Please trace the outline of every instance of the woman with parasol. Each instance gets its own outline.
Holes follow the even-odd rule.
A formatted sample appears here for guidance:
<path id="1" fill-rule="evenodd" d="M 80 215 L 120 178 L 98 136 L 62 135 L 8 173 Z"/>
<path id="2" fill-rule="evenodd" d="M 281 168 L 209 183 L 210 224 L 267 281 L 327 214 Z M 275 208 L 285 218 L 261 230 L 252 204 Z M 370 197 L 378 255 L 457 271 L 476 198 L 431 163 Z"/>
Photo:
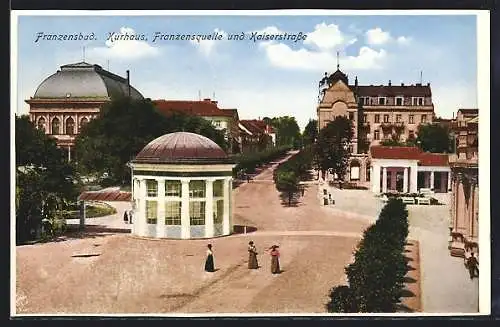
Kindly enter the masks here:
<path id="1" fill-rule="evenodd" d="M 248 265 L 248 269 L 258 269 L 257 252 L 256 248 L 253 241 L 250 241 L 248 247 L 249 256 Z"/>
<path id="2" fill-rule="evenodd" d="M 269 248 L 271 257 L 271 270 L 272 274 L 278 274 L 281 272 L 280 269 L 279 258 L 280 254 L 278 250 L 279 246 L 278 245 L 274 245 Z"/>

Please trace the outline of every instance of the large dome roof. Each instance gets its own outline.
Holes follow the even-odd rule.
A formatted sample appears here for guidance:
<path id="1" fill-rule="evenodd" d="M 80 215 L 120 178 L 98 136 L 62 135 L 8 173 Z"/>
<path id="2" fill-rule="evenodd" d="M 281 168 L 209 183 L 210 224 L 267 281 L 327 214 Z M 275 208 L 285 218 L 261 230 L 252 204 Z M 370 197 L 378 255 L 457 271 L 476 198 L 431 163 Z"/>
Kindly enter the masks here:
<path id="1" fill-rule="evenodd" d="M 155 139 L 148 144 L 139 152 L 134 161 L 138 163 L 230 163 L 229 158 L 222 148 L 218 146 L 215 142 L 204 136 L 187 132 L 177 132 L 164 135 Z"/>
<path id="2" fill-rule="evenodd" d="M 102 66 L 89 64 L 85 62 L 72 64 L 61 66 L 61 69 L 54 74 L 45 79 L 39 86 L 34 95 L 34 99 L 45 98 L 82 98 L 111 99 L 128 95 L 128 88 L 127 79 L 102 69 Z M 143 99 L 143 97 L 136 89 L 130 86 L 130 96 L 135 99 Z"/>

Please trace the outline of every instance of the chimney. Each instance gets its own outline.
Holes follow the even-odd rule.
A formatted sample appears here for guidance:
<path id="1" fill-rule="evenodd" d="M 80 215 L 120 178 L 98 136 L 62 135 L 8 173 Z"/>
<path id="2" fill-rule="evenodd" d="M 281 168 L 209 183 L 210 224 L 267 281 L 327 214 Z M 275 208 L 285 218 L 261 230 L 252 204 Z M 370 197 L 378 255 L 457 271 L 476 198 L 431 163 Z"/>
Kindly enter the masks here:
<path id="1" fill-rule="evenodd" d="M 130 99 L 131 94 L 130 79 L 130 71 L 128 70 L 126 71 L 127 79 L 126 77 L 127 81 L 127 86 L 128 96 Z"/>
<path id="2" fill-rule="evenodd" d="M 206 102 L 211 102 L 211 99 L 209 98 L 204 98 L 203 101 Z"/>
<path id="3" fill-rule="evenodd" d="M 402 81 L 401 86 L 404 86 L 404 83 Z"/>
<path id="4" fill-rule="evenodd" d="M 216 100 L 210 102 L 214 103 L 213 104 L 217 106 L 218 102 L 219 101 L 214 101 Z"/>
<path id="5" fill-rule="evenodd" d="M 389 80 L 388 85 L 389 86 L 393 85 L 391 84 L 391 80 Z"/>
<path id="6" fill-rule="evenodd" d="M 355 85 L 357 88 L 358 84 L 358 80 L 356 75 L 355 77 Z"/>
<path id="7" fill-rule="evenodd" d="M 428 81 L 427 86 L 430 87 L 430 82 L 429 83 Z"/>

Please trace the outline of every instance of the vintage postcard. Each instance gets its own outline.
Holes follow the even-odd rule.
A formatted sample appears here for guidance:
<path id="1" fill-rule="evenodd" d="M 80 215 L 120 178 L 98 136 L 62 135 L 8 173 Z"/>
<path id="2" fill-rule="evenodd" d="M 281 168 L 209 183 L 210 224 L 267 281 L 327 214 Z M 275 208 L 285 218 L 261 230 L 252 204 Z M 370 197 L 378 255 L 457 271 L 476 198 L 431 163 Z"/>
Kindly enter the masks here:
<path id="1" fill-rule="evenodd" d="M 347 11 L 282 10 L 276 11 L 119 11 L 12 11 L 12 157 L 12 209 L 11 316 L 99 315 L 108 316 L 212 316 L 473 315 L 490 314 L 489 119 L 489 11 Z"/>

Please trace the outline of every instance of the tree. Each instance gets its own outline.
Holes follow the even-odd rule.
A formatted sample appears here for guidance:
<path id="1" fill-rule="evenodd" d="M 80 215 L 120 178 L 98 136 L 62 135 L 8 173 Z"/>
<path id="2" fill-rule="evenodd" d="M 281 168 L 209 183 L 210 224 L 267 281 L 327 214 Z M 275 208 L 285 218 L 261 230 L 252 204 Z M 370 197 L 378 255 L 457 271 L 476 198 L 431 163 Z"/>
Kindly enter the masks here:
<path id="1" fill-rule="evenodd" d="M 203 135 L 213 140 L 225 150 L 227 146 L 223 133 L 214 129 L 210 123 L 203 118 L 178 114 L 173 114 L 168 118 L 156 111 L 155 107 L 149 99 L 143 100 L 133 100 L 126 98 L 122 98 L 109 103 L 102 108 L 99 117 L 89 122 L 83 129 L 76 139 L 76 154 L 79 167 L 84 174 L 89 174 L 98 177 L 106 173 L 109 177 L 110 182 L 125 185 L 130 183 L 130 170 L 126 164 L 147 144 L 154 139 L 167 133 L 182 131 L 191 132 Z"/>
<path id="2" fill-rule="evenodd" d="M 313 144 L 317 141 L 318 133 L 318 128 L 317 120 L 314 120 L 310 119 L 304 130 L 303 134 L 303 138 L 304 146 L 308 146 Z"/>
<path id="3" fill-rule="evenodd" d="M 275 128 L 276 132 L 276 144 L 279 146 L 292 146 L 296 148 L 301 145 L 301 136 L 300 129 L 296 121 L 295 117 L 284 116 L 280 117 L 276 117 L 271 119 L 265 116 L 264 121 L 270 123 L 271 126 Z"/>
<path id="4" fill-rule="evenodd" d="M 421 124 L 418 128 L 417 144 L 420 146 L 423 151 L 437 153 L 450 153 L 452 148 L 452 142 L 450 137 L 450 133 L 447 127 L 437 124 Z"/>
<path id="5" fill-rule="evenodd" d="M 38 231 L 44 218 L 51 221 L 57 218 L 57 213 L 65 207 L 67 203 L 76 200 L 79 189 L 74 167 L 66 161 L 65 152 L 57 147 L 55 140 L 36 128 L 30 121 L 28 116 L 16 117 L 15 121 L 16 139 L 16 241 L 20 243 L 35 238 L 34 232 Z"/>
<path id="6" fill-rule="evenodd" d="M 291 206 L 291 202 L 293 197 L 299 190 L 299 178 L 294 171 L 286 170 L 288 171 L 280 171 L 277 173 L 276 184 L 278 191 L 282 192 L 287 195 L 288 201 L 288 206 Z"/>
<path id="7" fill-rule="evenodd" d="M 343 116 L 338 116 L 326 126 L 320 130 L 315 148 L 316 157 L 317 163 L 321 171 L 324 172 L 330 169 L 343 181 L 348 165 L 348 161 L 351 154 L 351 147 L 352 139 L 354 134 L 352 122 Z"/>

